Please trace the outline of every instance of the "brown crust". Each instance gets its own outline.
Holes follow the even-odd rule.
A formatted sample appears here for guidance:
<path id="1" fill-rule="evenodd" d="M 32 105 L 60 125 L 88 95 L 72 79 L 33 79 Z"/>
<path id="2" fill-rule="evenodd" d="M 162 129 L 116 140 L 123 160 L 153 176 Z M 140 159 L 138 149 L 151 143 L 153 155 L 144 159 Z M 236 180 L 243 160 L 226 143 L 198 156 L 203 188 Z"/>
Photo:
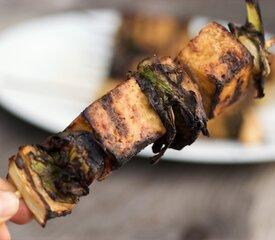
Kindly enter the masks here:
<path id="1" fill-rule="evenodd" d="M 219 82 L 221 81 L 214 76 L 215 75 L 208 74 L 209 80 L 210 78 L 213 82 L 215 87 L 215 92 L 213 96 L 212 101 L 210 105 L 210 112 L 208 114 L 208 118 L 210 119 L 214 117 L 215 108 L 216 108 L 220 101 L 220 94 L 222 93 L 224 86 L 224 85 Z"/>
<path id="2" fill-rule="evenodd" d="M 253 58 L 247 49 L 228 31 L 222 26 L 217 23 L 212 22 L 200 31 L 199 35 L 192 40 L 188 44 L 177 57 L 176 61 L 180 63 L 187 71 L 194 81 L 195 80 L 199 86 L 203 99 L 204 107 L 209 118 L 216 116 L 225 108 L 231 104 L 246 90 L 250 77 L 253 65 Z"/>
<path id="3" fill-rule="evenodd" d="M 95 137 L 106 149 L 109 152 L 123 165 L 124 163 L 135 155 L 147 145 L 155 141 L 165 133 L 165 129 L 159 117 L 150 105 L 147 98 L 142 92 L 135 79 L 129 79 L 95 102 L 86 109 L 83 114 L 85 118 L 93 129 L 93 133 Z M 155 122 L 154 126 L 149 122 Z"/>
<path id="4" fill-rule="evenodd" d="M 103 108 L 108 114 L 108 116 L 110 119 L 114 124 L 119 135 L 120 135 L 123 137 L 127 136 L 127 134 L 129 130 L 127 124 L 126 125 L 125 121 L 121 121 L 121 119 L 119 113 L 112 107 L 114 103 L 113 100 L 113 98 L 111 94 L 108 94 L 104 96 L 99 100 Z M 119 97 L 120 93 L 120 92 L 119 88 L 115 88 L 113 91 L 113 95 Z"/>

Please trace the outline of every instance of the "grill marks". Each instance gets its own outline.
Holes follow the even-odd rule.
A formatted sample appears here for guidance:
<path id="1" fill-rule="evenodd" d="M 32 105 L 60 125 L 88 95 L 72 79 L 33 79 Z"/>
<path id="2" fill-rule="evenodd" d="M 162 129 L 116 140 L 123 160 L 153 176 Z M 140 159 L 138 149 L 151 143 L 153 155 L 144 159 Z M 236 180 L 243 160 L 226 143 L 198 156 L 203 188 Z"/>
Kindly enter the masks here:
<path id="1" fill-rule="evenodd" d="M 209 71 L 213 72 L 206 75 L 214 84 L 215 90 L 210 107 L 210 112 L 208 117 L 211 118 L 220 113 L 221 109 L 232 104 L 237 101 L 246 88 L 248 83 L 247 78 L 250 78 L 245 73 L 246 69 L 250 68 L 251 58 L 249 53 L 239 56 L 238 52 L 235 52 L 231 50 L 227 50 L 220 58 L 217 66 L 210 64 Z M 226 66 L 223 71 L 215 72 L 214 69 L 218 66 L 222 65 Z M 223 94 L 223 92 L 227 92 L 227 94 Z M 230 88 L 230 91 L 226 90 Z M 220 109 L 217 107 L 220 106 Z"/>
<path id="2" fill-rule="evenodd" d="M 129 79 L 95 102 L 84 111 L 82 116 L 86 119 L 92 129 L 92 134 L 101 145 L 106 152 L 110 153 L 114 157 L 111 161 L 112 169 L 115 169 L 123 165 L 146 146 L 155 141 L 164 134 L 166 130 L 162 123 L 162 122 L 158 115 L 153 109 L 137 83 L 135 78 L 129 78 Z"/>
<path id="3" fill-rule="evenodd" d="M 232 51 L 228 50 L 224 55 L 222 55 L 220 59 L 221 63 L 227 64 L 228 70 L 230 71 L 223 73 L 225 74 L 220 77 L 225 79 L 225 83 L 229 83 L 236 74 L 238 74 L 241 69 L 247 64 L 245 59 L 243 60 L 238 58 L 236 54 Z M 228 75 L 225 73 L 228 73 L 229 76 L 225 76 Z"/>
<path id="4" fill-rule="evenodd" d="M 237 97 L 232 98 L 237 85 L 238 85 L 236 96 L 245 91 L 251 75 L 253 66 L 253 58 L 247 49 L 224 27 L 214 22 L 212 22 L 200 31 L 199 35 L 192 40 L 182 51 L 177 57 L 176 61 L 187 69 L 188 74 L 195 80 L 199 87 L 201 95 L 203 99 L 204 108 L 209 119 L 218 115 L 227 107 L 237 99 Z M 242 79 L 243 83 L 242 84 L 238 83 L 238 79 Z"/>
<path id="5" fill-rule="evenodd" d="M 85 117 L 93 128 L 93 132 L 97 140 L 101 143 L 103 148 L 113 156 L 113 160 L 108 161 L 113 164 L 111 164 L 112 168 L 116 169 L 122 165 L 131 157 L 135 154 L 134 149 L 131 149 L 133 153 L 127 154 L 124 153 L 126 147 L 125 143 L 129 137 L 129 127 L 126 119 L 117 110 L 114 98 L 118 97 L 122 94 L 119 89 L 114 89 L 112 92 L 104 96 L 95 104 L 90 107 L 85 114 Z M 95 112 L 100 109 L 102 117 L 90 113 Z M 124 105 L 125 108 L 128 107 L 126 102 Z"/>
<path id="6" fill-rule="evenodd" d="M 103 107 L 111 121 L 114 125 L 116 129 L 118 134 L 121 136 L 126 137 L 129 130 L 128 131 L 128 126 L 125 120 L 126 119 L 123 119 L 113 106 L 113 98 L 111 94 L 108 94 L 103 97 L 102 97 L 101 101 L 100 101 Z M 119 89 L 114 89 L 113 94 L 116 95 L 120 95 L 120 93 Z"/>

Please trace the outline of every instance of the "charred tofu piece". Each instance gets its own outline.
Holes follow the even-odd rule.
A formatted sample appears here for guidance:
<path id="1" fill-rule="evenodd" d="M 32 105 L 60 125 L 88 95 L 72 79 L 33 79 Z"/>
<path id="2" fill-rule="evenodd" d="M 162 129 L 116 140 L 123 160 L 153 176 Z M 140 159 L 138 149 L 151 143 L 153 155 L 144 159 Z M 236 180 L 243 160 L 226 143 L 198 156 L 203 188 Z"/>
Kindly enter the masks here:
<path id="1" fill-rule="evenodd" d="M 209 118 L 214 117 L 221 113 L 223 109 L 230 105 L 237 100 L 247 87 L 253 66 L 253 58 L 247 49 L 229 32 L 222 26 L 214 22 L 212 22 L 202 29 L 197 37 L 191 40 L 188 44 L 180 53 L 175 60 L 185 67 L 189 74 L 195 80 L 199 87 L 203 100 L 205 110 Z"/>
<path id="2" fill-rule="evenodd" d="M 84 128 L 93 133 L 95 137 L 99 140 L 106 150 L 113 154 L 118 161 L 122 164 L 128 159 L 135 155 L 146 146 L 152 143 L 165 134 L 166 130 L 160 118 L 150 104 L 147 98 L 142 91 L 134 78 L 130 78 L 130 79 L 121 84 L 86 108 L 82 114 L 65 130 L 68 131 L 77 130 L 80 128 Z"/>

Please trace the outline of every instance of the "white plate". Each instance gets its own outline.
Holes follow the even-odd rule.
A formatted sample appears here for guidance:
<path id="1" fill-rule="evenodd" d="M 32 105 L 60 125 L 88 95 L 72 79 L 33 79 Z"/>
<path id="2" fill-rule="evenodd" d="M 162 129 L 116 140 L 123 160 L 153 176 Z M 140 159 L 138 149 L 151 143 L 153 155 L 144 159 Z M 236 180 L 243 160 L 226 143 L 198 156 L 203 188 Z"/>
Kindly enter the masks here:
<path id="1" fill-rule="evenodd" d="M 40 127 L 53 132 L 58 132 L 65 128 L 87 105 L 93 101 L 99 89 L 108 75 L 114 47 L 114 37 L 121 23 L 121 16 L 116 10 L 93 10 L 82 12 L 74 12 L 46 17 L 22 23 L 7 30 L 0 35 L 0 102 L 3 106 L 24 119 Z"/>
<path id="2" fill-rule="evenodd" d="M 120 26 L 121 20 L 120 14 L 113 10 L 95 10 L 91 11 L 61 14 L 30 21 L 14 27 L 2 33 L 0 37 L 0 102 L 2 106 L 26 120 L 44 129 L 54 132 L 58 132 L 65 128 L 87 105 L 92 102 L 109 72 L 110 63 L 113 55 L 114 43 L 114 36 Z M 265 133 L 266 139 L 262 144 L 251 146 L 244 145 L 235 141 L 200 140 L 180 151 L 168 150 L 163 158 L 178 161 L 200 162 L 209 163 L 245 163 L 269 161 L 275 161 L 275 104 L 269 104 L 259 109 L 259 114 Z M 195 18 L 190 22 L 189 29 L 191 35 L 195 35 L 210 19 L 204 18 Z M 140 156 L 153 156 L 150 147 L 140 152 Z"/>

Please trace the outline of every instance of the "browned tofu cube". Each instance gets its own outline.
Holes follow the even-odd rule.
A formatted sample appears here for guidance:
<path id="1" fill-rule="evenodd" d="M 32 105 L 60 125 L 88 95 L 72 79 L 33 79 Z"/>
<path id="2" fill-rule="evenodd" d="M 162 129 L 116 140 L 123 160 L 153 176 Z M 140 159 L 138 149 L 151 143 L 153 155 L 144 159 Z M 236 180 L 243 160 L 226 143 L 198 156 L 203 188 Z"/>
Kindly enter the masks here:
<path id="1" fill-rule="evenodd" d="M 135 79 L 131 78 L 121 84 L 104 96 L 89 106 L 85 110 L 66 130 L 79 130 L 78 125 L 94 134 L 94 135 L 108 151 L 112 153 L 117 159 L 122 161 L 130 158 L 136 154 L 146 146 L 155 141 L 160 137 L 165 134 L 166 130 L 163 125 L 160 118 L 151 106 L 147 98 L 141 90 Z"/>
<path id="2" fill-rule="evenodd" d="M 248 85 L 253 66 L 253 58 L 245 47 L 228 31 L 222 26 L 214 22 L 212 22 L 202 29 L 197 37 L 190 41 L 187 46 L 183 49 L 177 57 L 176 60 L 185 67 L 191 77 L 196 81 L 199 86 L 203 100 L 205 110 L 209 118 L 211 118 L 217 115 L 225 108 L 237 100 L 240 95 L 244 92 Z"/>

